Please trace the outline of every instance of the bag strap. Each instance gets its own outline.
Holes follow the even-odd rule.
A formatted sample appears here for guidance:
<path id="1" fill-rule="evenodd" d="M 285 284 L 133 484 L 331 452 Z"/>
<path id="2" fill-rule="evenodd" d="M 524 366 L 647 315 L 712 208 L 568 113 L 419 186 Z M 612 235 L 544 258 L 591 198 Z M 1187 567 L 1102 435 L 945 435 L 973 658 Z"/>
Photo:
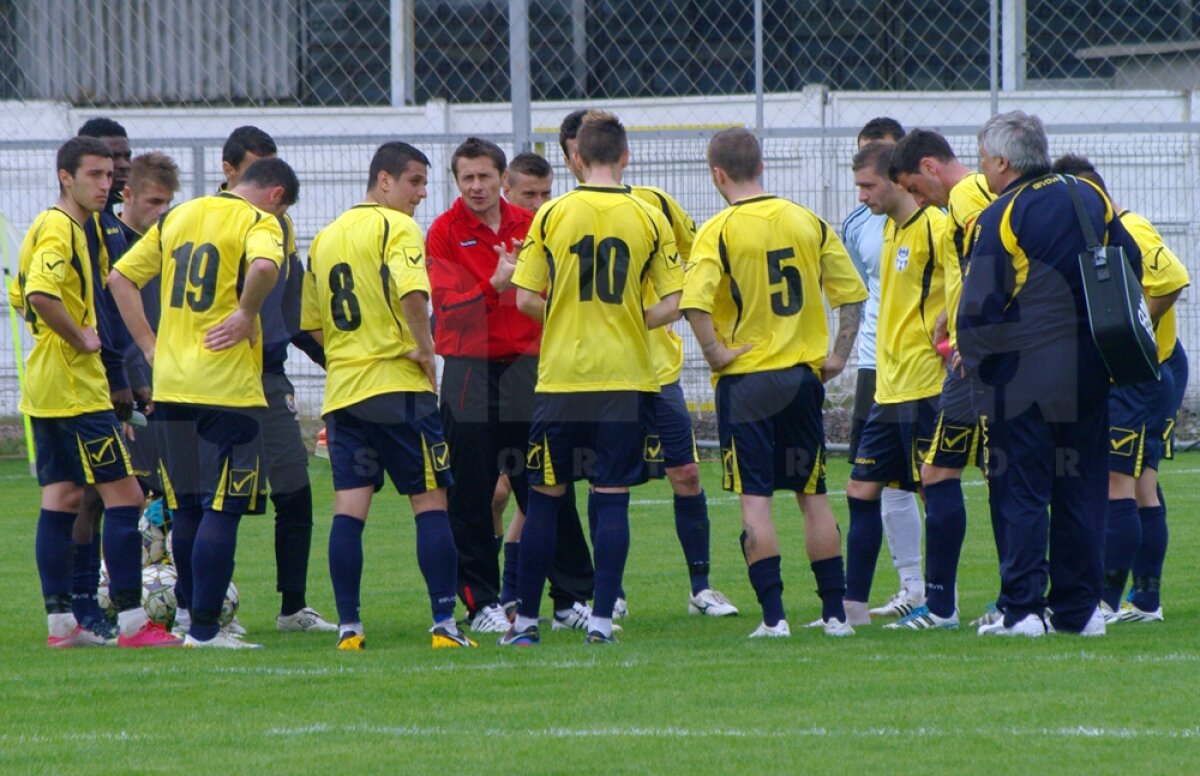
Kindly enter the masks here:
<path id="1" fill-rule="evenodd" d="M 1095 231 L 1078 192 L 1076 179 L 1072 176 L 1060 175 L 1059 178 L 1065 182 L 1073 202 L 1077 217 L 1089 250 L 1095 250 L 1103 246 Z"/>

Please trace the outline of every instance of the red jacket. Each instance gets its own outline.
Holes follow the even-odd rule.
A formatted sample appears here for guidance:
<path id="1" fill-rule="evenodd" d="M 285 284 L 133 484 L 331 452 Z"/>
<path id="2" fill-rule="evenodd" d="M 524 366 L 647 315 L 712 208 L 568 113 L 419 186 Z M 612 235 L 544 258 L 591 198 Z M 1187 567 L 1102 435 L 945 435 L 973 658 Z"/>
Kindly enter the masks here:
<path id="1" fill-rule="evenodd" d="M 501 223 L 499 232 L 494 232 L 467 208 L 459 197 L 450 208 L 433 222 L 426 237 L 434 316 L 435 349 L 439 355 L 505 360 L 538 353 L 541 326 L 517 310 L 515 287 L 497 295 L 490 281 L 499 260 L 493 246 L 522 244 L 534 216 L 528 211 L 500 199 Z"/>

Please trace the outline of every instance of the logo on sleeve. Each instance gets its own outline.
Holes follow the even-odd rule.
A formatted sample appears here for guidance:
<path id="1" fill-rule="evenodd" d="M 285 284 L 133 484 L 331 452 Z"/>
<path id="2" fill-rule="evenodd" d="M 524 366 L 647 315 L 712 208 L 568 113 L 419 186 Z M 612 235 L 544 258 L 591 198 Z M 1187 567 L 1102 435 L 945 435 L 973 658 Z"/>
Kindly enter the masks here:
<path id="1" fill-rule="evenodd" d="M 674 267 L 680 265 L 680 256 L 677 252 L 666 256 L 666 264 L 670 267 Z"/>
<path id="2" fill-rule="evenodd" d="M 903 272 L 906 268 L 909 262 L 910 249 L 907 247 L 901 247 L 898 251 L 895 258 L 895 266 L 897 271 Z"/>
<path id="3" fill-rule="evenodd" d="M 414 268 L 422 266 L 424 263 L 424 254 L 420 249 L 416 248 L 405 247 L 404 252 L 407 263 L 410 268 Z"/>

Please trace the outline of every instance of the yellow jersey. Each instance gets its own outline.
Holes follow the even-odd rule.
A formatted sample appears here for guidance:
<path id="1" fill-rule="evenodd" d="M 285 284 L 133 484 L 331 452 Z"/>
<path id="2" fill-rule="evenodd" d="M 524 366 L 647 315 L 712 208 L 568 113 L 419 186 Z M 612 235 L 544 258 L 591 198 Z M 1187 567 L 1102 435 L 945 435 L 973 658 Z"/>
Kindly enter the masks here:
<path id="1" fill-rule="evenodd" d="M 536 214 L 517 261 L 512 283 L 531 292 L 547 294 L 537 391 L 552 393 L 629 390 L 655 392 L 661 387 L 652 359 L 643 310 L 649 305 L 643 285 L 648 281 L 659 298 L 681 291 L 684 277 L 672 230 L 662 212 L 631 193 L 628 187 L 582 186 L 543 205 Z"/>
<path id="2" fill-rule="evenodd" d="M 703 225 L 695 239 L 680 307 L 711 313 L 718 338 L 733 349 L 749 343 L 753 346 L 715 376 L 783 369 L 803 364 L 818 373 L 828 353 L 829 333 L 824 300 L 834 307 L 867 300 L 868 292 L 841 241 L 827 223 L 807 209 L 788 200 L 767 194 L 735 202 Z"/>
<path id="3" fill-rule="evenodd" d="M 1190 285 L 1190 276 L 1185 265 L 1166 245 L 1156 228 L 1142 216 L 1131 211 L 1123 211 L 1117 217 L 1140 249 L 1142 254 L 1142 283 L 1144 294 L 1147 298 L 1167 296 Z M 1159 363 L 1165 362 L 1173 353 L 1177 340 L 1177 326 L 1175 306 L 1173 304 L 1155 325 L 1155 334 Z"/>
<path id="4" fill-rule="evenodd" d="M 92 266 L 83 229 L 70 215 L 56 207 L 45 211 L 37 217 L 25 236 L 20 248 L 18 276 L 9 288 L 9 302 L 14 308 L 22 310 L 34 343 L 27 360 L 25 381 L 19 406 L 21 412 L 32 417 L 72 417 L 87 413 L 112 409 L 108 383 L 99 352 L 82 353 L 40 321 L 28 300 L 29 295 L 38 293 L 61 300 L 70 318 L 81 328 L 97 326 Z"/>
<path id="5" fill-rule="evenodd" d="M 878 329 L 876 403 L 893 404 L 939 395 L 945 375 L 945 364 L 934 343 L 935 320 L 946 308 L 944 258 L 940 250 L 949 219 L 939 209 L 927 206 L 919 209 L 902 225 L 890 219 L 886 223 L 881 259 L 881 296 Z"/>
<path id="6" fill-rule="evenodd" d="M 303 294 L 301 329 L 323 332 L 327 376 L 322 414 L 326 414 L 381 394 L 397 392 L 433 392 L 433 387 L 418 363 L 403 356 L 418 347 L 401 308 L 401 299 L 414 291 L 430 296 L 422 232 L 414 220 L 404 213 L 371 202 L 350 208 L 317 234 L 310 248 Z"/>
<path id="7" fill-rule="evenodd" d="M 225 192 L 186 201 L 165 213 L 113 267 L 140 288 L 161 273 L 161 308 L 152 383 L 156 401 L 235 407 L 267 406 L 262 387 L 262 340 L 260 323 L 253 342 L 246 339 L 227 349 L 214 352 L 203 345 L 206 333 L 238 309 L 242 282 L 252 260 L 265 259 L 282 268 L 291 238 L 283 219 L 260 210 L 236 194 Z"/>
<path id="8" fill-rule="evenodd" d="M 647 186 L 631 186 L 631 193 L 662 211 L 670 225 L 680 257 L 686 267 L 695 235 L 696 229 L 694 221 L 678 202 L 660 188 Z M 673 324 L 652 329 L 649 334 L 651 353 L 660 384 L 668 385 L 679 380 L 683 364 L 683 350 L 682 339 L 673 329 Z M 647 306 L 657 303 L 659 299 L 648 283 L 644 290 Z"/>
<path id="9" fill-rule="evenodd" d="M 948 197 L 948 221 L 943 235 L 942 252 L 944 258 L 947 326 L 952 348 L 956 344 L 957 311 L 961 297 L 963 277 L 967 269 L 970 249 L 969 239 L 978 216 L 995 198 L 988 188 L 985 176 L 978 172 L 965 175 L 950 191 Z"/>

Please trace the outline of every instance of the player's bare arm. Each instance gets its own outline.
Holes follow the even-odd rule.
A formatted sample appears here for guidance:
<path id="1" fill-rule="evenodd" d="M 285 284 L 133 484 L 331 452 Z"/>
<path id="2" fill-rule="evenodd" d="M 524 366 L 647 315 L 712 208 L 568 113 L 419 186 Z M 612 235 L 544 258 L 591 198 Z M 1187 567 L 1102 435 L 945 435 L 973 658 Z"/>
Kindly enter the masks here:
<path id="1" fill-rule="evenodd" d="M 839 309 L 839 326 L 832 351 L 825 360 L 821 369 L 821 376 L 822 382 L 826 382 L 835 377 L 843 371 L 849 358 L 850 351 L 854 344 L 860 324 L 864 302 L 858 302 L 842 305 Z"/>
<path id="2" fill-rule="evenodd" d="M 1147 302 L 1148 310 L 1153 323 L 1157 324 L 1164 314 L 1166 314 L 1179 298 L 1182 292 L 1182 288 L 1172 293 L 1157 297 L 1148 297 Z"/>
<path id="3" fill-rule="evenodd" d="M 684 312 L 707 362 L 714 371 L 721 371 L 731 363 L 739 356 L 752 348 L 752 344 L 747 344 L 735 349 L 730 348 L 718 338 L 712 320 L 711 314 L 698 309 L 691 309 Z"/>
<path id="4" fill-rule="evenodd" d="M 109 275 L 109 288 L 123 320 L 129 332 L 141 351 L 148 365 L 153 366 L 156 343 L 156 336 L 147 319 L 141 295 L 137 286 L 114 268 Z"/>
<path id="5" fill-rule="evenodd" d="M 277 279 L 280 269 L 271 259 L 259 258 L 251 261 L 246 275 L 246 279 L 239 302 L 239 307 L 223 321 L 208 331 L 205 337 L 205 347 L 214 351 L 227 349 L 246 339 L 254 341 L 256 319 L 263 303 Z"/>
<path id="6" fill-rule="evenodd" d="M 62 301 L 46 294 L 38 293 L 29 293 L 28 299 L 38 318 L 76 350 L 85 353 L 99 352 L 100 340 L 94 326 L 79 327 L 71 317 Z"/>
<path id="7" fill-rule="evenodd" d="M 401 299 L 401 306 L 407 325 L 417 344 L 417 348 L 405 354 L 405 358 L 415 361 L 419 364 L 429 380 L 433 391 L 437 391 L 435 352 L 430 325 L 428 298 L 423 292 L 415 291 L 407 294 Z"/>
<path id="8" fill-rule="evenodd" d="M 534 320 L 540 322 L 544 320 L 545 300 L 541 295 L 522 288 L 518 288 L 516 304 L 518 309 L 521 313 Z"/>
<path id="9" fill-rule="evenodd" d="M 674 322 L 680 319 L 681 315 L 679 304 L 681 297 L 681 292 L 675 292 L 664 297 L 657 303 L 645 310 L 644 317 L 647 329 L 654 329 Z"/>

